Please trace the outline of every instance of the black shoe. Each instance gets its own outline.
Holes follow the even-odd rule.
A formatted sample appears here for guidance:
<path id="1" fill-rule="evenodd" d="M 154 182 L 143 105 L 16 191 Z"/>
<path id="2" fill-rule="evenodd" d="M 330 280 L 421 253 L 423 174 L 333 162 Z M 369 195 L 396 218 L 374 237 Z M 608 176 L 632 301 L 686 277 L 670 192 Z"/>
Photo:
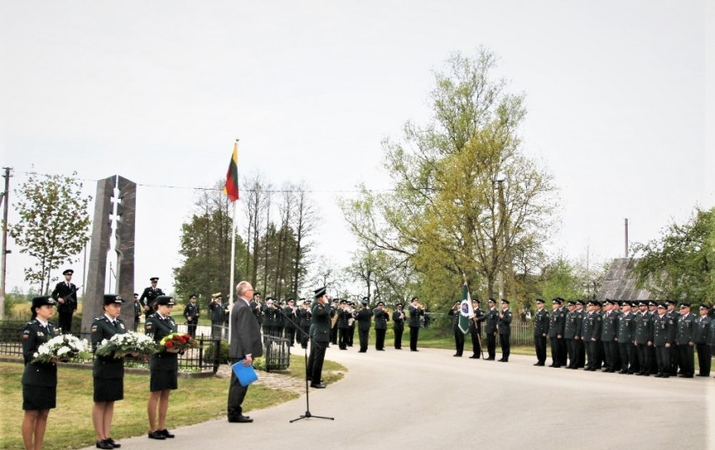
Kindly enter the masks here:
<path id="1" fill-rule="evenodd" d="M 366 353 L 366 350 L 359 350 L 358 353 Z"/>
<path id="2" fill-rule="evenodd" d="M 161 432 L 157 430 L 158 431 L 150 431 L 148 434 L 149 439 L 165 440 L 166 438 Z"/>
<path id="3" fill-rule="evenodd" d="M 621 374 L 626 374 L 630 373 L 626 370 L 622 370 L 617 373 Z"/>
<path id="4" fill-rule="evenodd" d="M 312 388 L 321 389 L 327 388 L 325 387 L 327 386 L 321 383 L 315 384 L 317 383 L 313 383 L 310 385 Z"/>
<path id="5" fill-rule="evenodd" d="M 538 362 L 533 365 L 535 366 L 545 366 L 545 363 L 539 362 Z"/>
<path id="6" fill-rule="evenodd" d="M 496 359 L 493 357 L 489 357 L 484 360 L 492 361 Z"/>
<path id="7" fill-rule="evenodd" d="M 654 377 L 659 378 L 663 377 L 663 374 L 659 373 L 655 375 L 654 376 Z"/>
<path id="8" fill-rule="evenodd" d="M 114 448 L 120 448 L 121 446 L 122 445 L 118 443 L 111 438 L 108 438 L 104 441 L 110 444 Z"/>
<path id="9" fill-rule="evenodd" d="M 555 368 L 559 368 L 562 366 L 558 365 L 552 365 L 554 366 L 549 366 Z"/>
<path id="10" fill-rule="evenodd" d="M 241 415 L 242 416 L 234 417 L 230 417 L 228 418 L 228 422 L 233 423 L 250 423 L 254 421 L 250 417 Z"/>
<path id="11" fill-rule="evenodd" d="M 383 349 L 377 349 L 377 351 L 386 351 Z"/>
<path id="12" fill-rule="evenodd" d="M 113 449 L 114 447 L 110 443 L 105 440 L 99 440 L 101 441 L 96 441 L 96 448 L 103 449 Z"/>
<path id="13" fill-rule="evenodd" d="M 499 358 L 501 359 L 497 360 L 499 362 L 504 362 L 504 358 Z"/>
<path id="14" fill-rule="evenodd" d="M 453 357 L 462 357 L 462 355 L 460 354 L 454 354 Z"/>
<path id="15" fill-rule="evenodd" d="M 501 362 L 508 362 L 508 360 L 506 359 L 501 359 L 497 361 Z"/>
<path id="16" fill-rule="evenodd" d="M 480 359 L 480 356 L 478 355 L 473 355 L 468 358 L 472 359 Z"/>
<path id="17" fill-rule="evenodd" d="M 156 431 L 160 433 L 166 438 L 174 438 L 175 436 L 175 435 L 171 433 L 166 429 L 162 429 L 164 430 L 158 430 Z"/>
<path id="18" fill-rule="evenodd" d="M 411 351 L 416 352 L 420 351 L 416 349 L 411 349 Z"/>

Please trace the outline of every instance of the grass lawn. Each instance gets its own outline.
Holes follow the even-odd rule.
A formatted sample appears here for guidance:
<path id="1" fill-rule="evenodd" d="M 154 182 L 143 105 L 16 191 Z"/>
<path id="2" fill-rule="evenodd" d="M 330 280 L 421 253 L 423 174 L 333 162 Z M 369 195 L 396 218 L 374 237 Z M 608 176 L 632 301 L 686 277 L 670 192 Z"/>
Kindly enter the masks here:
<path id="1" fill-rule="evenodd" d="M 95 437 L 91 419 L 93 382 L 91 370 L 60 365 L 58 372 L 57 408 L 50 411 L 44 448 L 49 450 L 75 448 L 94 445 Z M 169 429 L 224 417 L 229 383 L 227 379 L 208 377 L 202 378 L 179 379 L 179 389 L 171 393 L 167 425 Z M 149 372 L 145 374 L 126 374 L 124 382 L 124 400 L 116 402 L 111 437 L 118 439 L 145 434 L 148 430 L 146 407 L 149 394 Z M 0 362 L 0 398 L 2 405 L 0 412 L 0 448 L 23 448 L 20 428 L 23 417 L 21 379 L 23 368 L 21 363 Z M 252 386 L 243 406 L 245 411 L 266 408 L 296 398 L 297 394 L 285 391 L 272 389 L 262 386 Z M 336 363 L 325 361 L 325 383 L 335 382 L 341 378 L 346 368 Z M 303 357 L 293 355 L 291 359 L 289 375 L 302 378 L 305 372 Z"/>

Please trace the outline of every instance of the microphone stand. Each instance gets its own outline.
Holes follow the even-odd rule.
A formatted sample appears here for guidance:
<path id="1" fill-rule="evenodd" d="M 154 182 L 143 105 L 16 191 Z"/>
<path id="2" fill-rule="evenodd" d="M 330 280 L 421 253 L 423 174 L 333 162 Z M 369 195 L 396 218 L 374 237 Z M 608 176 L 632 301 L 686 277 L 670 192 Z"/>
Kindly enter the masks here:
<path id="1" fill-rule="evenodd" d="M 291 423 L 308 418 L 314 418 L 330 420 L 334 420 L 334 418 L 330 417 L 314 415 L 310 412 L 309 403 L 309 381 L 307 376 L 308 360 L 307 345 L 304 349 L 304 360 L 306 372 L 305 380 L 306 398 L 306 412 L 295 419 L 288 421 Z M 311 347 L 315 345 L 321 348 L 323 347 L 321 345 L 313 341 L 312 337 L 286 315 L 282 308 L 278 308 L 281 315 L 287 320 L 294 325 L 296 330 L 297 330 L 303 335 L 307 337 Z"/>

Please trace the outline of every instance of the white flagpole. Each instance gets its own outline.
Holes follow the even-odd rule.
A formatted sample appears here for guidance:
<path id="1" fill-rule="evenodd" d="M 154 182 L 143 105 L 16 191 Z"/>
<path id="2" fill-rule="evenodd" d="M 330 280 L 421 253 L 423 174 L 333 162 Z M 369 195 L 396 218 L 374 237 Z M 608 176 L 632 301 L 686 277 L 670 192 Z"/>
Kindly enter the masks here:
<path id="1" fill-rule="evenodd" d="M 237 207 L 238 199 L 232 202 L 233 206 L 233 214 L 231 230 L 231 248 L 230 271 L 229 307 L 228 336 L 228 342 L 231 343 L 231 332 L 232 322 L 230 319 L 230 312 L 232 311 L 234 302 L 235 276 L 235 245 L 236 227 Z M 238 179 L 236 179 L 236 183 L 238 186 Z M 236 139 L 236 146 L 239 140 Z"/>

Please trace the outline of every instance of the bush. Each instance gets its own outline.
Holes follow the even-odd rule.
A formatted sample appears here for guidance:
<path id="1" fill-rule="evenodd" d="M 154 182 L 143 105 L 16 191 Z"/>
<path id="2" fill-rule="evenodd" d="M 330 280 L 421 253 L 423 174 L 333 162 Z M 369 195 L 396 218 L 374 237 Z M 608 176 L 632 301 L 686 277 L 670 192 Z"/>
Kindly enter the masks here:
<path id="1" fill-rule="evenodd" d="M 229 346 L 227 342 L 221 339 L 220 343 L 219 360 L 219 364 L 229 364 Z M 216 344 L 212 343 L 208 345 L 204 348 L 205 356 L 205 361 L 213 361 L 215 356 L 215 352 Z"/>

